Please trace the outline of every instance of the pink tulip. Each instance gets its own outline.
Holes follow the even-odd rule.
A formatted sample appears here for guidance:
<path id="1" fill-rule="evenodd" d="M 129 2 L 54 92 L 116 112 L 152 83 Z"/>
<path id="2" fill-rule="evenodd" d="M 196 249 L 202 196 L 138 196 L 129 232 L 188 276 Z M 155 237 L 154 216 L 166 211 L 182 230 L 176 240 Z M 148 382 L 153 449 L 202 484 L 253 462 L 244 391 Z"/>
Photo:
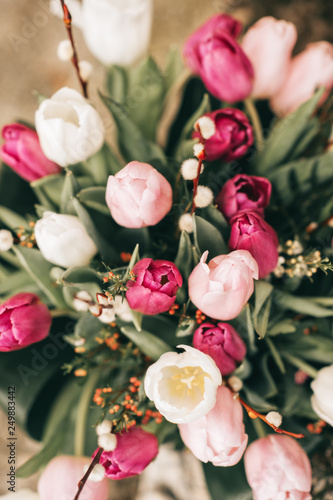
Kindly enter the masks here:
<path id="1" fill-rule="evenodd" d="M 271 184 L 268 179 L 262 177 L 250 176 L 243 174 L 239 174 L 226 182 L 216 199 L 217 204 L 219 209 L 228 220 L 241 212 L 250 211 L 254 211 L 260 215 L 264 216 L 264 210 L 269 204 L 272 189 Z"/>
<path id="2" fill-rule="evenodd" d="M 14 123 L 10 125 L 5 126 L 2 131 L 2 135 L 6 142 L 0 147 L 0 155 L 1 159 L 26 181 L 30 182 L 52 174 L 57 174 L 61 172 L 61 167 L 47 158 L 42 151 L 39 141 L 37 133 L 31 129 L 23 125 Z"/>
<path id="3" fill-rule="evenodd" d="M 191 423 L 183 424 L 178 425 L 182 440 L 185 444 L 196 457 L 203 462 L 211 462 L 216 466 L 232 466 L 238 463 L 242 456 L 247 445 L 248 439 L 243 422 L 243 414 L 242 407 L 239 401 L 233 398 L 232 392 L 226 386 L 220 386 L 217 391 L 217 396 L 216 403 L 212 410 L 203 417 Z"/>
<path id="4" fill-rule="evenodd" d="M 250 62 L 237 42 L 234 37 L 238 35 L 240 31 L 240 27 L 239 23 L 228 16 L 222 14 L 218 14 L 205 23 L 187 39 L 184 48 L 184 56 L 187 64 L 194 73 L 199 75 L 208 90 L 216 97 L 224 101 L 232 103 L 243 99 L 251 93 L 252 88 L 253 70 Z"/>
<path id="5" fill-rule="evenodd" d="M 163 260 L 154 260 L 150 258 L 146 258 L 139 261 L 132 269 L 134 275 L 136 276 L 135 281 L 129 280 L 127 284 L 128 289 L 126 293 L 126 297 L 130 307 L 134 310 L 149 315 L 153 315 L 168 311 L 175 302 L 177 290 L 182 286 L 182 277 L 177 267 L 171 262 Z"/>
<path id="6" fill-rule="evenodd" d="M 248 119 L 243 112 L 235 108 L 227 108 L 204 114 L 215 122 L 215 133 L 212 137 L 205 141 L 205 151 L 208 161 L 212 161 L 220 158 L 226 161 L 230 161 L 239 158 L 244 155 L 253 143 L 253 135 L 252 128 Z M 194 132 L 192 137 L 200 137 L 200 132 Z"/>
<path id="7" fill-rule="evenodd" d="M 270 101 L 270 105 L 277 115 L 284 116 L 294 111 L 303 103 L 311 98 L 317 88 L 324 86 L 328 92 L 333 86 L 333 45 L 327 42 L 323 41 L 308 45 L 305 50 L 293 58 L 286 78 L 282 86 Z"/>
<path id="8" fill-rule="evenodd" d="M 229 320 L 235 318 L 241 311 L 243 307 L 247 302 L 252 294 L 254 289 L 254 279 L 258 279 L 258 264 L 248 251 L 244 250 L 238 250 L 226 255 L 221 255 L 214 258 L 206 265 L 208 251 L 204 252 L 199 263 L 194 269 L 189 277 L 188 284 L 190 298 L 194 305 L 200 309 L 206 315 L 216 319 L 225 320 Z"/>
<path id="9" fill-rule="evenodd" d="M 245 469 L 248 482 L 253 490 L 253 496 L 254 500 L 282 500 L 286 499 L 295 500 L 311 500 L 310 490 L 311 488 L 311 467 L 309 459 L 303 449 L 294 438 L 284 435 L 277 435 L 273 434 L 253 442 L 247 449 L 244 456 Z"/>
<path id="10" fill-rule="evenodd" d="M 193 338 L 193 346 L 208 355 L 214 360 L 222 375 L 227 375 L 234 371 L 239 363 L 243 360 L 246 354 L 246 348 L 245 344 L 235 329 L 227 323 L 219 323 L 215 325 L 211 323 L 203 323 L 195 332 Z"/>
<path id="11" fill-rule="evenodd" d="M 267 223 L 255 212 L 248 212 L 233 217 L 230 221 L 231 227 L 231 233 L 228 247 L 232 250 L 248 250 L 259 266 L 259 278 L 265 278 L 276 267 L 278 259 L 278 236 L 272 227 Z"/>
<path id="12" fill-rule="evenodd" d="M 42 303 L 39 297 L 32 293 L 19 293 L 4 302 L 0 307 L 0 351 L 11 351 L 21 349 L 42 340 L 48 336 L 52 320 L 51 315 L 46 305 Z"/>
<path id="13" fill-rule="evenodd" d="M 130 228 L 137 228 L 155 225 L 162 220 L 172 207 L 172 188 L 168 181 L 155 169 L 149 164 L 132 161 L 114 176 L 110 176 L 108 182 L 106 192 L 106 201 L 112 216 L 119 225 Z"/>
<path id="14" fill-rule="evenodd" d="M 143 471 L 158 454 L 158 441 L 155 435 L 140 428 L 135 426 L 130 428 L 129 430 L 117 435 L 117 445 L 114 451 L 110 452 L 103 451 L 99 462 L 105 467 L 105 474 L 107 478 L 114 480 L 122 479 L 136 475 L 141 474 Z M 97 449 L 93 455 L 94 458 L 98 450 Z"/>
<path id="15" fill-rule="evenodd" d="M 243 38 L 241 46 L 251 62 L 254 70 L 254 80 L 252 94 L 254 98 L 264 99 L 273 97 L 283 84 L 288 72 L 291 60 L 291 55 L 297 39 L 297 31 L 294 24 L 283 20 L 278 20 L 272 17 L 263 17 L 252 26 L 246 33 Z"/>
<path id="16" fill-rule="evenodd" d="M 91 462 L 90 458 L 69 456 L 62 455 L 55 458 L 50 461 L 44 470 L 38 482 L 38 492 L 41 500 L 73 500 L 78 488 L 78 483 L 85 473 L 85 467 L 89 466 Z M 80 500 L 108 500 L 108 482 L 106 478 L 101 481 L 95 482 L 88 480 L 85 485 L 80 496 Z"/>

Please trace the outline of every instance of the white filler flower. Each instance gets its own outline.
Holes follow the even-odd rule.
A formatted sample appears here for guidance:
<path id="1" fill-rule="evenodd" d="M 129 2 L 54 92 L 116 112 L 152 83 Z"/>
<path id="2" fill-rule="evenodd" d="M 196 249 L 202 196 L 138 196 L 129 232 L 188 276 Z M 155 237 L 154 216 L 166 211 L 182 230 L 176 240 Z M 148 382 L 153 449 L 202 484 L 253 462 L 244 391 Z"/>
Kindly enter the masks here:
<path id="1" fill-rule="evenodd" d="M 58 91 L 49 99 L 44 100 L 40 105 L 35 115 L 35 123 L 40 142 L 41 147 L 46 157 L 63 167 L 83 161 L 90 157 L 100 149 L 104 142 L 105 133 L 103 123 L 99 114 L 79 92 L 71 88 L 64 87 Z"/>
<path id="2" fill-rule="evenodd" d="M 318 374 L 314 381 L 310 384 L 313 391 L 313 394 L 311 398 L 311 404 L 313 409 L 318 416 L 326 422 L 332 426 L 333 426 L 333 364 L 319 370 Z"/>
<path id="3" fill-rule="evenodd" d="M 48 261 L 52 263 L 66 268 L 74 266 L 81 266 L 88 265 L 92 257 L 96 254 L 98 250 L 95 244 L 78 217 L 70 215 L 58 214 L 51 212 L 45 211 L 42 219 L 38 220 L 35 226 L 35 236 L 37 244 L 44 258 Z"/>
<path id="4" fill-rule="evenodd" d="M 183 348 L 185 352 L 178 354 L 174 352 L 169 352 L 162 355 L 159 360 L 148 368 L 145 379 L 144 386 L 148 398 L 152 400 L 160 413 L 169 421 L 173 423 L 187 423 L 195 421 L 208 413 L 215 406 L 217 388 L 222 382 L 222 377 L 220 371 L 211 357 L 194 348 L 181 344 L 178 348 Z"/>
<path id="5" fill-rule="evenodd" d="M 0 251 L 7 251 L 11 249 L 13 245 L 14 241 L 12 234 L 9 230 L 8 230 L 2 229 L 4 230 L 0 230 Z"/>

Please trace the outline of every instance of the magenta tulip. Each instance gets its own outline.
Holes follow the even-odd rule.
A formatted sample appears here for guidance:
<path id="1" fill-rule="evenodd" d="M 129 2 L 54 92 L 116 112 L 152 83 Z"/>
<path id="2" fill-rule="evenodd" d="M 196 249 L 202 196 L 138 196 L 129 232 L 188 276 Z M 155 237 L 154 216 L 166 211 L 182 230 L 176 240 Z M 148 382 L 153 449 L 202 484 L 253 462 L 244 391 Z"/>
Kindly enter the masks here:
<path id="1" fill-rule="evenodd" d="M 253 132 L 249 120 L 243 112 L 235 108 L 225 108 L 203 115 L 210 118 L 215 124 L 215 131 L 214 135 L 205 141 L 205 151 L 208 161 L 212 161 L 220 158 L 226 161 L 230 161 L 239 158 L 244 155 L 253 143 Z M 194 132 L 192 137 L 200 137 L 200 132 Z"/>
<path id="2" fill-rule="evenodd" d="M 240 31 L 240 26 L 238 22 L 223 14 L 218 14 L 206 22 L 195 32 L 189 37 L 184 46 L 184 56 L 187 64 L 194 73 L 199 75 L 208 90 L 216 97 L 224 101 L 232 103 L 244 99 L 251 93 L 252 87 L 253 71 L 251 63 L 235 39 Z"/>
<path id="3" fill-rule="evenodd" d="M 325 87 L 327 92 L 333 88 L 333 45 L 328 42 L 322 41 L 308 45 L 304 51 L 300 53 L 292 59 L 285 81 L 278 91 L 273 97 L 269 103 L 278 116 L 284 116 L 294 111 L 303 103 L 312 97 L 316 89 L 321 87 Z"/>
<path id="4" fill-rule="evenodd" d="M 227 375 L 234 371 L 239 363 L 243 360 L 246 354 L 246 348 L 245 344 L 235 329 L 227 323 L 219 323 L 215 325 L 211 323 L 203 323 L 195 332 L 193 338 L 193 346 L 208 355 L 211 356 L 220 370 L 222 375 Z"/>
<path id="5" fill-rule="evenodd" d="M 217 204 L 219 209 L 224 215 L 228 219 L 242 212 L 249 211 L 254 211 L 263 217 L 264 213 L 264 210 L 269 204 L 272 186 L 269 180 L 263 177 L 250 176 L 243 174 L 239 174 L 226 182 L 216 199 Z"/>
<path id="6" fill-rule="evenodd" d="M 294 24 L 283 20 L 278 20 L 272 17 L 264 17 L 258 20 L 244 35 L 241 45 L 252 64 L 254 71 L 254 80 L 253 84 L 252 97 L 262 99 L 271 98 L 279 90 L 287 76 L 291 60 L 291 55 L 297 39 L 297 31 Z"/>
<path id="7" fill-rule="evenodd" d="M 154 260 L 150 258 L 146 258 L 139 261 L 132 269 L 134 275 L 136 276 L 135 281 L 129 280 L 127 284 L 128 289 L 126 293 L 126 297 L 130 307 L 134 310 L 147 315 L 153 315 L 168 311 L 175 302 L 177 290 L 182 286 L 182 278 L 180 273 L 176 266 L 171 262 L 163 260 Z"/>
<path id="8" fill-rule="evenodd" d="M 0 147 L 0 155 L 1 159 L 26 181 L 30 182 L 52 174 L 59 174 L 61 171 L 61 167 L 47 158 L 41 149 L 37 133 L 31 129 L 23 125 L 14 123 L 10 125 L 5 126 L 2 131 L 2 135 L 6 142 Z"/>
<path id="9" fill-rule="evenodd" d="M 113 480 L 118 480 L 140 474 L 158 454 L 158 441 L 155 435 L 145 431 L 141 428 L 136 426 L 129 429 L 129 430 L 117 435 L 117 445 L 114 451 L 109 452 L 103 451 L 99 461 L 104 466 L 106 477 Z M 98 451 L 97 449 L 92 457 L 94 457 Z"/>
<path id="10" fill-rule="evenodd" d="M 0 307 L 0 351 L 11 351 L 21 349 L 42 340 L 48 336 L 52 320 L 51 315 L 47 307 L 40 299 L 37 295 L 30 293 L 19 293 L 4 302 Z"/>
<path id="11" fill-rule="evenodd" d="M 191 423 L 179 424 L 179 428 L 182 439 L 185 444 L 198 459 L 205 463 L 211 462 L 216 466 L 232 466 L 238 463 L 242 456 L 247 445 L 248 439 L 243 422 L 243 413 L 241 404 L 236 398 L 235 400 L 232 393 L 226 386 L 220 386 L 217 391 L 216 403 L 212 410 L 203 417 Z"/>
<path id="12" fill-rule="evenodd" d="M 91 459 L 84 457 L 78 457 L 61 455 L 54 458 L 48 463 L 41 476 L 38 483 L 38 491 L 40 500 L 72 500 L 75 496 L 78 490 L 78 482 L 84 476 L 86 468 L 91 464 Z M 85 485 L 80 496 L 80 500 L 108 500 L 108 482 L 106 478 L 101 481 L 95 482 L 88 480 Z"/>
<path id="13" fill-rule="evenodd" d="M 232 250 L 248 250 L 259 265 L 259 278 L 263 278 L 270 274 L 277 265 L 278 257 L 278 237 L 274 229 L 255 212 L 250 212 L 237 215 L 230 220 L 231 228 L 231 233 L 228 247 Z"/>
<path id="14" fill-rule="evenodd" d="M 126 166 L 114 176 L 110 176 L 108 180 L 106 192 L 106 202 L 114 219 L 119 225 L 130 228 L 137 228 L 155 225 L 162 220 L 172 207 L 172 188 L 168 181 L 154 168 L 149 164 L 133 161 Z"/>
<path id="15" fill-rule="evenodd" d="M 225 255 L 221 255 L 214 258 L 207 263 L 208 251 L 204 252 L 199 263 L 194 269 L 189 277 L 188 284 L 190 298 L 194 305 L 204 313 L 212 318 L 223 320 L 229 320 L 235 318 L 240 312 L 249 299 L 254 290 L 254 279 L 258 279 L 258 264 L 248 251 L 244 250 L 238 250 Z"/>
<path id="16" fill-rule="evenodd" d="M 253 490 L 253 496 L 254 500 L 282 500 L 286 499 L 295 500 L 311 500 L 310 490 L 311 488 L 311 465 L 306 453 L 296 440 L 286 435 L 277 435 L 273 434 L 255 441 L 247 448 L 244 457 L 245 469 L 248 482 Z"/>

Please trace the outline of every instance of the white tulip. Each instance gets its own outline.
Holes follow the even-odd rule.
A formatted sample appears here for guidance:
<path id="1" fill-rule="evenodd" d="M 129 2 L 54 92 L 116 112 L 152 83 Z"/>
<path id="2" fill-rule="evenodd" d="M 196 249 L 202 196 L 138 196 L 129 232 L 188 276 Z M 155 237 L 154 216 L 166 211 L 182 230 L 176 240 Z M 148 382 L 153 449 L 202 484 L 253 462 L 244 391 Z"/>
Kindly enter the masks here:
<path id="1" fill-rule="evenodd" d="M 58 214 L 51 212 L 44 212 L 42 219 L 38 220 L 35 226 L 35 236 L 37 244 L 44 258 L 53 264 L 67 268 L 74 266 L 83 266 L 89 264 L 90 260 L 98 251 L 95 244 L 78 217 L 70 215 Z"/>
<path id="2" fill-rule="evenodd" d="M 21 489 L 20 491 L 12 492 L 6 494 L 0 497 L 1 500 L 39 500 L 39 495 L 31 490 L 25 489 Z"/>
<path id="3" fill-rule="evenodd" d="M 333 426 L 333 364 L 319 370 L 318 374 L 314 381 L 310 384 L 313 391 L 313 394 L 311 398 L 311 404 L 314 411 L 319 417 L 332 426 Z"/>
<path id="4" fill-rule="evenodd" d="M 123 66 L 127 66 L 131 65 L 144 56 L 147 52 L 150 39 L 152 22 L 153 0 L 83 0 L 82 9 L 82 28 L 84 37 L 87 45 L 93 55 L 105 65 L 117 64 Z"/>
<path id="5" fill-rule="evenodd" d="M 35 114 L 35 123 L 40 142 L 41 147 L 46 157 L 63 167 L 83 161 L 90 157 L 102 147 L 105 135 L 104 126 L 100 115 L 78 91 L 65 87 L 58 91 L 49 99 L 43 100 Z"/>
<path id="6" fill-rule="evenodd" d="M 215 406 L 217 389 L 222 382 L 221 373 L 211 357 L 194 348 L 184 345 L 179 346 L 186 351 L 180 354 L 169 352 L 162 355 L 159 360 L 149 367 L 146 374 L 144 385 L 146 394 L 154 403 L 159 412 L 169 421 L 173 423 L 187 423 L 192 422 L 206 415 Z"/>

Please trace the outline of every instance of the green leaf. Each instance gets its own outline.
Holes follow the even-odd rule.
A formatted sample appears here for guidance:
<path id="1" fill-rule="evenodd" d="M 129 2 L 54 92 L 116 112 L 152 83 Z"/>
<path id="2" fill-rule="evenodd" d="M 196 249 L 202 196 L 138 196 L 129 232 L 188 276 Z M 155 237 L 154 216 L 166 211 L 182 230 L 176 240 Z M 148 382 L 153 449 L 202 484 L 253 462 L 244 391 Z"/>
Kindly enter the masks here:
<path id="1" fill-rule="evenodd" d="M 308 316 L 321 317 L 321 318 L 333 316 L 333 310 L 331 310 L 316 304 L 313 301 L 306 298 L 298 297 L 276 290 L 273 297 L 274 302 L 284 309 L 288 309 Z"/>
<path id="2" fill-rule="evenodd" d="M 222 254 L 228 254 L 228 248 L 220 232 L 209 222 L 199 216 L 193 215 L 194 227 L 194 237 L 197 247 L 200 251 L 202 253 L 208 250 L 210 259 Z"/>
<path id="3" fill-rule="evenodd" d="M 284 320 L 277 323 L 273 326 L 269 328 L 267 334 L 270 336 L 275 336 L 281 334 L 287 334 L 296 332 L 296 327 L 292 321 L 293 320 Z"/>
<path id="4" fill-rule="evenodd" d="M 12 291 L 13 290 L 21 288 L 19 287 L 24 287 L 29 284 L 31 283 L 31 277 L 24 271 L 16 271 L 18 272 L 14 272 L 10 273 L 10 278 L 8 279 L 4 278 L 6 277 L 1 278 L 0 289 L 0 293 L 1 295 L 6 294 Z"/>
<path id="5" fill-rule="evenodd" d="M 270 338 L 266 338 L 266 343 L 271 353 L 274 360 L 275 360 L 276 364 L 283 375 L 284 374 L 286 373 L 286 370 L 282 359 L 279 352 Z"/>
<path id="6" fill-rule="evenodd" d="M 269 283 L 263 280 L 259 280 L 254 282 L 255 294 L 255 304 L 254 309 L 252 315 L 254 325 L 257 332 L 260 336 L 265 335 L 267 328 L 270 309 L 270 302 L 267 306 L 267 303 L 264 310 L 262 311 L 263 306 L 270 296 L 273 290 L 273 286 Z"/>
<path id="7" fill-rule="evenodd" d="M 263 307 L 260 311 L 256 319 L 256 330 L 258 334 L 261 339 L 265 337 L 267 331 L 269 320 L 271 309 L 272 301 L 272 297 L 270 296 Z"/>
<path id="8" fill-rule="evenodd" d="M 333 359 L 333 339 L 316 334 L 314 335 L 302 335 L 300 338 L 298 335 L 296 340 L 289 343 L 285 339 L 283 343 L 280 347 L 280 353 L 284 356 L 289 353 L 290 355 L 316 362 L 324 364 L 331 364 Z"/>
<path id="9" fill-rule="evenodd" d="M 305 135 L 312 137 L 309 131 L 312 128 L 317 131 L 318 127 L 318 120 L 313 115 L 324 92 L 324 88 L 317 91 L 311 99 L 303 104 L 293 113 L 278 122 L 271 133 L 262 151 L 255 160 L 256 173 L 261 174 L 282 164 L 291 159 L 295 159 L 294 150 L 298 155 L 303 152 L 297 147 L 300 142 L 303 142 L 303 151 L 307 144 L 303 140 Z"/>
<path id="10" fill-rule="evenodd" d="M 126 97 L 128 90 L 128 71 L 126 68 L 116 65 L 111 65 L 107 70 L 107 74 L 106 87 L 108 91 L 109 96 L 116 101 L 123 104 L 125 103 Z"/>
<path id="11" fill-rule="evenodd" d="M 102 186 L 105 186 L 108 180 L 109 175 L 115 175 L 123 166 L 116 156 L 112 151 L 107 143 L 105 143 L 100 150 L 85 161 L 85 168 L 87 172 L 93 178 L 95 183 Z"/>
<path id="12" fill-rule="evenodd" d="M 246 402 L 252 406 L 254 407 L 254 409 L 260 412 L 268 412 L 272 410 L 276 410 L 277 408 L 276 406 L 270 403 L 269 403 L 262 397 L 257 393 L 251 389 L 247 386 L 244 385 L 242 390 L 244 391 L 246 398 Z"/>
<path id="13" fill-rule="evenodd" d="M 54 305 L 59 308 L 66 308 L 66 304 L 63 298 L 61 287 L 56 287 L 55 284 L 50 277 L 50 271 L 54 266 L 45 260 L 39 250 L 33 248 L 29 248 L 18 246 L 14 246 L 13 249 L 23 267 L 31 277 Z"/>
<path id="14" fill-rule="evenodd" d="M 274 190 L 274 194 L 282 204 L 287 205 L 295 201 L 295 196 L 303 196 L 312 193 L 314 188 L 320 184 L 330 183 L 333 179 L 333 169 L 332 171 L 333 156 L 333 152 L 328 152 L 315 157 L 302 159 L 285 164 L 268 173 L 267 177 L 273 185 Z"/>
<path id="15" fill-rule="evenodd" d="M 157 337 L 153 334 L 145 330 L 138 332 L 136 328 L 130 326 L 126 326 L 121 328 L 122 333 L 129 338 L 132 342 L 136 344 L 143 353 L 150 358 L 155 361 L 163 354 L 168 351 L 172 351 L 172 348 L 165 342 L 161 339 Z"/>
<path id="16" fill-rule="evenodd" d="M 188 233 L 183 230 L 180 236 L 178 250 L 177 255 L 174 262 L 177 267 L 180 271 L 185 282 L 186 282 L 193 268 L 192 265 L 192 243 L 190 237 Z"/>
<path id="17" fill-rule="evenodd" d="M 207 486 L 209 490 L 212 500 L 252 500 L 252 491 L 247 483 L 244 469 L 243 460 L 236 465 L 232 467 L 216 467 L 210 462 L 202 464 L 206 479 Z"/>
<path id="18" fill-rule="evenodd" d="M 55 456 L 62 445 L 64 440 L 67 433 L 67 429 L 64 424 L 61 429 L 59 427 L 50 440 L 46 443 L 41 451 L 35 455 L 16 470 L 17 477 L 22 478 L 26 478 L 39 471 L 43 467 Z"/>
<path id="19" fill-rule="evenodd" d="M 63 186 L 64 180 L 64 175 L 55 174 L 43 177 L 30 183 L 31 188 L 33 189 L 37 197 L 42 205 L 52 211 L 57 211 L 60 205 L 61 199 L 61 194 Z"/>
<path id="20" fill-rule="evenodd" d="M 103 260 L 112 261 L 118 261 L 118 255 L 114 248 L 106 241 L 97 228 L 94 223 L 91 216 L 85 208 L 80 202 L 77 198 L 73 198 L 73 205 L 76 213 L 85 227 L 86 231 L 95 243 L 101 255 Z"/>
<path id="21" fill-rule="evenodd" d="M 162 110 L 165 92 L 164 78 L 158 66 L 152 57 L 148 56 L 142 63 L 135 67 L 133 67 L 129 73 L 129 88 L 126 102 L 129 115 L 138 128 L 148 140 L 155 141 L 157 125 Z"/>
<path id="22" fill-rule="evenodd" d="M 61 212 L 65 214 L 70 214 L 74 215 L 75 211 L 73 207 L 73 199 L 79 190 L 79 186 L 77 181 L 72 171 L 71 170 L 67 170 L 61 194 Z"/>
<path id="23" fill-rule="evenodd" d="M 84 205 L 96 211 L 105 215 L 110 216 L 110 211 L 106 203 L 105 199 L 105 195 L 106 187 L 95 186 L 97 187 L 92 187 L 86 188 L 77 193 L 77 197 L 80 202 Z"/>
<path id="24" fill-rule="evenodd" d="M 17 229 L 21 226 L 22 226 L 27 229 L 29 228 L 29 224 L 28 222 L 25 218 L 13 211 L 4 206 L 0 206 L 0 219 L 6 226 L 15 231 Z"/>
<path id="25" fill-rule="evenodd" d="M 82 314 L 80 319 L 76 323 L 74 331 L 74 337 L 79 338 L 84 338 L 88 340 L 95 337 L 101 329 L 103 325 L 101 323 L 96 317 L 89 312 Z"/>
<path id="26" fill-rule="evenodd" d="M 139 253 L 139 244 L 136 244 L 136 245 L 132 254 L 131 259 L 129 263 L 126 271 L 125 276 L 129 276 L 130 274 L 130 272 L 136 263 L 140 260 Z"/>
<path id="27" fill-rule="evenodd" d="M 101 284 L 103 279 L 99 273 L 92 269 L 88 267 L 73 267 L 66 270 L 61 277 L 61 281 L 66 285 L 70 285 L 90 283 L 94 283 Z"/>
<path id="28" fill-rule="evenodd" d="M 123 106 L 115 101 L 100 94 L 101 98 L 112 114 L 118 128 L 118 142 L 120 150 L 126 162 L 129 162 L 134 160 L 149 163 L 154 159 L 160 159 L 164 165 L 166 161 L 164 154 L 158 145 L 151 142 L 146 139 L 137 126 L 131 119 Z"/>

